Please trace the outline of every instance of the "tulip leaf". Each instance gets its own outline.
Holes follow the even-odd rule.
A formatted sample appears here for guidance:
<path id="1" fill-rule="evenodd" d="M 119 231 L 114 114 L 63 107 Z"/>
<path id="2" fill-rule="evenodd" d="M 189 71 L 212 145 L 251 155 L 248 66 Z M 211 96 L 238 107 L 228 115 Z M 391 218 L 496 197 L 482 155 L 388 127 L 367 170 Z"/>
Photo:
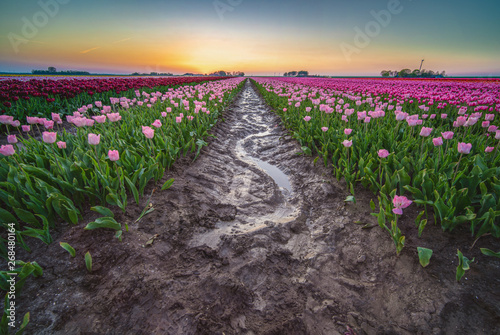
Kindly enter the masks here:
<path id="1" fill-rule="evenodd" d="M 418 254 L 419 258 L 419 261 L 422 267 L 426 267 L 429 265 L 431 256 L 432 256 L 433 252 L 433 250 L 421 247 L 417 247 Z"/>

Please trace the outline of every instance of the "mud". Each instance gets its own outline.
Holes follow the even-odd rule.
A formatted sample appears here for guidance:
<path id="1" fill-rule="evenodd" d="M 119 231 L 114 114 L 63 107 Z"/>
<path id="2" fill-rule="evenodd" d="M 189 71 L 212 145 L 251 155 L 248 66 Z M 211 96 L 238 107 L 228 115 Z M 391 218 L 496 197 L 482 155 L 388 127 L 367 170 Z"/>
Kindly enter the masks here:
<path id="1" fill-rule="evenodd" d="M 313 158 L 297 154 L 301 149 L 282 127 L 279 118 L 266 106 L 255 88 L 248 82 L 213 131 L 215 137 L 194 163 L 189 157 L 180 160 L 164 179 L 175 178 L 174 186 L 165 191 L 155 190 L 150 201 L 155 210 L 136 223 L 142 209 L 148 205 L 146 195 L 139 206 L 130 203 L 126 213 L 116 212 L 118 220 L 131 226 L 120 243 L 110 230 L 84 231 L 83 227 L 96 216 L 88 212 L 80 225 L 60 228 L 53 245 L 45 246 L 35 242 L 35 251 L 19 259 L 37 260 L 44 270 L 44 277 L 28 281 L 18 303 L 18 313 L 32 312 L 27 334 L 383 334 L 497 334 L 500 321 L 500 267 L 497 259 L 480 255 L 479 246 L 500 251 L 500 243 L 489 237 L 481 238 L 470 251 L 473 241 L 465 230 L 444 234 L 437 226 L 429 225 L 420 240 L 413 222 L 416 211 L 407 208 L 400 225 L 407 238 L 407 245 L 399 258 L 388 234 L 377 226 L 368 205 L 373 195 L 360 189 L 356 191 L 357 204 L 343 202 L 347 195 L 344 187 L 332 178 L 331 170 L 313 163 Z M 461 249 L 468 258 L 477 258 L 460 283 L 455 282 L 456 249 Z M 424 269 L 418 263 L 416 246 L 429 247 L 435 251 L 429 267 Z M 59 246 L 59 241 L 69 242 L 78 252 L 74 259 Z M 92 254 L 94 265 L 92 274 L 86 271 L 83 255 L 88 251 Z M 374 225 L 372 229 L 363 229 L 355 220 Z"/>

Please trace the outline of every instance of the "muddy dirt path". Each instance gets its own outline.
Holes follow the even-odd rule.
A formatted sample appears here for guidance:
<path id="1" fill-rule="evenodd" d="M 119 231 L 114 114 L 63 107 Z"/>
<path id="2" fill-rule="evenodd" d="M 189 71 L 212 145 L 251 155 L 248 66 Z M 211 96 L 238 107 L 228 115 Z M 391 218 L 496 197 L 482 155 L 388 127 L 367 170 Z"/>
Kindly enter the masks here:
<path id="1" fill-rule="evenodd" d="M 133 223 L 147 203 L 144 198 L 140 207 L 131 204 L 124 215 L 117 212 L 119 221 L 130 223 L 130 229 L 120 244 L 109 231 L 83 231 L 85 224 L 95 218 L 89 213 L 81 225 L 64 230 L 51 246 L 40 246 L 32 255 L 45 269 L 44 278 L 29 281 L 24 291 L 20 305 L 20 311 L 31 311 L 31 323 L 28 333 L 59 334 L 345 334 L 493 334 L 499 321 L 499 267 L 495 260 L 485 259 L 458 285 L 454 280 L 454 268 L 450 256 L 463 241 L 448 237 L 435 238 L 432 242 L 440 247 L 427 270 L 420 267 L 411 237 L 401 256 L 397 258 L 390 237 L 379 228 L 363 229 L 353 221 L 374 222 L 363 202 L 367 204 L 372 195 L 360 192 L 357 205 L 344 205 L 346 193 L 331 176 L 331 170 L 313 165 L 311 157 L 296 155 L 300 148 L 281 127 L 279 118 L 269 110 L 254 87 L 247 81 L 242 91 L 214 130 L 216 137 L 193 164 L 185 158 L 164 178 L 176 178 L 173 187 L 166 191 L 156 191 L 151 200 L 155 210 L 137 223 Z M 72 258 L 57 245 L 59 241 L 69 242 L 77 251 L 77 258 Z M 84 267 L 83 254 L 91 251 L 95 271 L 89 275 Z M 143 247 L 153 236 L 157 236 L 150 247 Z M 433 232 L 443 235 L 437 228 L 429 227 L 429 235 Z M 414 226 L 408 218 L 407 226 Z"/>

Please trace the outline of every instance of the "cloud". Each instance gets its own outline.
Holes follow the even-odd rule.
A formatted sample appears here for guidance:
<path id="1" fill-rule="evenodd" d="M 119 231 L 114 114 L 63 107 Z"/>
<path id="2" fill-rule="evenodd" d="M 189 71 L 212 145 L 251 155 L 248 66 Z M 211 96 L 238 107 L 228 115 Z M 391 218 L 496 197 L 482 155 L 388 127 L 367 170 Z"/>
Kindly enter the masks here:
<path id="1" fill-rule="evenodd" d="M 100 48 L 101 47 L 96 47 L 86 50 L 79 52 L 82 54 L 84 54 Z"/>
<path id="2" fill-rule="evenodd" d="M 128 37 L 130 38 L 127 38 L 120 40 L 112 42 L 114 44 L 115 44 L 127 41 L 132 39 L 132 37 Z"/>

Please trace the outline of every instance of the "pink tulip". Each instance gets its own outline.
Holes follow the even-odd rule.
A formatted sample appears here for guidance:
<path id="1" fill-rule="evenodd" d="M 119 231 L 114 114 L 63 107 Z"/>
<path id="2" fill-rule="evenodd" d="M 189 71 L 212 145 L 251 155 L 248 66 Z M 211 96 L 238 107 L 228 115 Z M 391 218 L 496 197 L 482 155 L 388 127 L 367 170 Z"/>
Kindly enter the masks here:
<path id="1" fill-rule="evenodd" d="M 119 152 L 116 150 L 109 150 L 108 152 L 108 156 L 111 161 L 118 161 L 119 159 Z"/>
<path id="2" fill-rule="evenodd" d="M 54 121 L 46 121 L 45 120 L 44 125 L 45 128 L 51 130 L 49 129 L 53 129 L 54 123 Z"/>
<path id="3" fill-rule="evenodd" d="M 467 143 L 460 142 L 459 144 L 458 142 L 458 152 L 462 154 L 469 154 L 471 150 L 472 146 L 472 144 L 470 143 L 465 144 Z"/>
<path id="4" fill-rule="evenodd" d="M 190 121 L 192 121 L 194 118 L 194 116 L 187 116 L 186 118 Z"/>
<path id="5" fill-rule="evenodd" d="M 495 139 L 500 139 L 500 130 L 497 130 L 495 133 Z"/>
<path id="6" fill-rule="evenodd" d="M 91 117 L 98 123 L 101 124 L 105 123 L 107 118 L 106 119 L 106 115 L 98 115 L 100 116 L 95 116 Z"/>
<path id="7" fill-rule="evenodd" d="M 58 148 L 61 149 L 65 149 L 67 147 L 66 142 L 62 141 L 58 141 L 57 144 Z"/>
<path id="8" fill-rule="evenodd" d="M 311 120 L 311 117 L 310 116 L 306 116 L 305 115 L 304 120 L 307 122 Z"/>
<path id="9" fill-rule="evenodd" d="M 51 113 L 51 116 L 53 121 L 58 123 L 58 124 L 62 123 L 62 120 L 59 114 L 55 113 Z"/>
<path id="10" fill-rule="evenodd" d="M 79 127 L 83 127 L 87 125 L 87 119 L 82 117 L 74 117 L 71 121 L 75 126 Z"/>
<path id="11" fill-rule="evenodd" d="M 487 153 L 491 153 L 494 149 L 494 147 L 486 147 L 485 152 Z"/>
<path id="12" fill-rule="evenodd" d="M 485 120 L 488 121 L 493 121 L 495 116 L 494 114 L 486 114 L 485 116 Z"/>
<path id="13" fill-rule="evenodd" d="M 38 119 L 40 118 L 37 117 L 26 117 L 28 124 L 36 124 L 38 123 Z"/>
<path id="14" fill-rule="evenodd" d="M 111 123 L 112 122 L 116 122 L 122 119 L 121 115 L 118 113 L 110 113 L 108 114 L 107 115 L 107 116 Z"/>
<path id="15" fill-rule="evenodd" d="M 180 116 L 178 117 L 176 117 L 176 123 L 181 123 L 182 121 L 182 117 Z"/>
<path id="16" fill-rule="evenodd" d="M 309 112 L 313 109 L 311 107 L 307 107 L 305 108 L 306 112 Z"/>
<path id="17" fill-rule="evenodd" d="M 161 116 L 164 117 L 168 116 L 167 115 L 167 113 L 165 112 L 161 112 Z"/>
<path id="18" fill-rule="evenodd" d="M 445 119 L 449 116 L 446 114 L 441 114 L 441 118 L 444 119 Z"/>
<path id="19" fill-rule="evenodd" d="M 352 129 L 348 128 L 344 129 L 345 136 L 346 135 L 350 135 L 352 133 Z"/>
<path id="20" fill-rule="evenodd" d="M 328 127 L 323 127 L 320 129 L 324 132 L 328 131 Z"/>
<path id="21" fill-rule="evenodd" d="M 157 128 L 160 128 L 162 125 L 161 121 L 158 119 L 157 119 L 152 123 L 152 127 L 153 126 Z"/>
<path id="22" fill-rule="evenodd" d="M 111 110 L 111 106 L 105 106 L 101 107 L 104 109 L 100 112 L 104 114 L 105 114 L 110 112 Z"/>
<path id="23" fill-rule="evenodd" d="M 86 124 L 84 125 L 91 127 L 94 125 L 95 121 L 96 120 L 90 119 L 86 119 Z"/>
<path id="24" fill-rule="evenodd" d="M 422 127 L 420 134 L 420 136 L 427 137 L 430 135 L 433 129 L 431 128 L 426 127 Z"/>
<path id="25" fill-rule="evenodd" d="M 443 145 L 443 141 L 442 137 L 436 137 L 438 138 L 433 138 L 432 141 L 435 147 L 436 145 L 436 147 L 439 146 Z"/>
<path id="26" fill-rule="evenodd" d="M 167 107 L 166 110 L 167 113 L 171 113 L 172 112 L 172 108 L 171 107 Z"/>
<path id="27" fill-rule="evenodd" d="M 10 144 L 6 145 L 2 145 L 0 148 L 0 154 L 1 154 L 5 156 L 9 156 L 14 154 L 15 152 L 14 147 Z"/>
<path id="28" fill-rule="evenodd" d="M 146 138 L 152 139 L 154 136 L 154 130 L 148 126 L 142 126 L 142 131 Z"/>
<path id="29" fill-rule="evenodd" d="M 16 135 L 8 135 L 7 138 L 9 144 L 14 144 L 18 142 Z"/>
<path id="30" fill-rule="evenodd" d="M 4 115 L 0 115 L 0 123 L 5 124 L 11 124 L 14 120 L 13 116 Z"/>
<path id="31" fill-rule="evenodd" d="M 385 149 L 380 149 L 378 152 L 378 156 L 381 158 L 385 158 L 389 156 L 389 151 Z"/>
<path id="32" fill-rule="evenodd" d="M 56 142 L 57 133 L 55 132 L 43 132 L 42 135 L 43 142 L 51 144 Z"/>
<path id="33" fill-rule="evenodd" d="M 489 127 L 488 128 L 488 132 L 496 132 L 498 130 L 498 126 L 492 125 Z"/>
<path id="34" fill-rule="evenodd" d="M 20 122 L 19 120 L 15 120 L 11 122 L 10 125 L 14 127 L 18 127 L 20 126 Z"/>
<path id="35" fill-rule="evenodd" d="M 399 196 L 395 195 L 393 199 L 393 205 L 396 207 L 392 210 L 394 214 L 401 215 L 403 214 L 403 213 L 402 209 L 406 208 L 412 204 L 412 201 L 408 199 L 404 196 Z"/>
<path id="36" fill-rule="evenodd" d="M 371 117 L 365 117 L 364 119 L 364 123 L 370 123 L 371 119 Z"/>
<path id="37" fill-rule="evenodd" d="M 283 108 L 283 112 L 287 112 L 287 108 Z"/>
<path id="38" fill-rule="evenodd" d="M 27 132 L 29 132 L 31 127 L 29 126 L 31 125 L 23 125 L 21 126 L 22 130 L 22 131 Z"/>
<path id="39" fill-rule="evenodd" d="M 351 141 L 347 140 L 345 140 L 341 143 L 345 146 L 343 147 L 347 147 L 347 148 L 352 146 L 352 139 Z"/>
<path id="40" fill-rule="evenodd" d="M 95 106 L 99 108 L 103 107 L 102 106 L 102 102 L 100 101 L 95 101 Z"/>
<path id="41" fill-rule="evenodd" d="M 89 133 L 88 136 L 88 143 L 91 145 L 98 145 L 100 142 L 100 134 L 98 135 L 91 133 Z"/>
<path id="42" fill-rule="evenodd" d="M 449 140 L 453 138 L 454 134 L 454 132 L 448 131 L 440 134 L 442 135 L 444 139 Z"/>

